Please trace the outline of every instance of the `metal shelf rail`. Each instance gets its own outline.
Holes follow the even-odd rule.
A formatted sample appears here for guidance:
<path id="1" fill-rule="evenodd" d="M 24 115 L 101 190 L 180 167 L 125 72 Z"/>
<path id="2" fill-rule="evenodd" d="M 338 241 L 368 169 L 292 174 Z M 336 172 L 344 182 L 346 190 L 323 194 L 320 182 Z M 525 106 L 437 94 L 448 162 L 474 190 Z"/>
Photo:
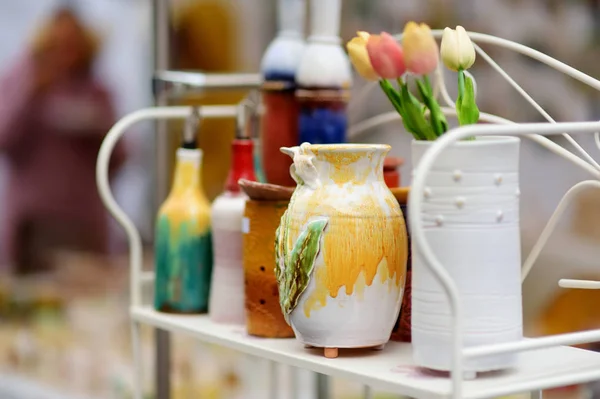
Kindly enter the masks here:
<path id="1" fill-rule="evenodd" d="M 153 90 L 156 97 L 163 95 L 172 96 L 178 96 L 211 90 L 249 90 L 259 88 L 262 83 L 262 78 L 260 74 L 218 74 L 187 71 L 175 71 L 168 70 L 156 72 L 153 79 Z"/>
<path id="2" fill-rule="evenodd" d="M 416 373 L 412 364 L 410 345 L 390 343 L 382 353 L 366 358 L 343 357 L 333 360 L 325 359 L 320 355 L 306 350 L 294 340 L 273 340 L 247 337 L 241 328 L 211 323 L 206 316 L 187 317 L 161 314 L 142 303 L 141 289 L 143 282 L 152 282 L 153 272 L 142 273 L 142 248 L 139 232 L 114 199 L 108 181 L 108 164 L 113 148 L 128 127 L 140 121 L 150 119 L 185 119 L 193 112 L 193 107 L 157 107 L 140 110 L 124 117 L 107 134 L 99 153 L 96 174 L 100 195 L 106 207 L 126 231 L 130 243 L 132 337 L 135 368 L 135 399 L 141 399 L 141 367 L 139 330 L 142 323 L 166 330 L 190 335 L 204 341 L 222 345 L 282 363 L 300 367 L 324 374 L 350 378 L 365 384 L 420 398 L 485 398 L 515 393 L 532 392 L 532 397 L 541 398 L 541 389 L 600 380 L 600 353 L 562 346 L 600 341 L 600 330 L 581 332 L 524 340 L 512 343 L 463 348 L 461 339 L 462 323 L 462 308 L 456 286 L 443 267 L 443 260 L 437 259 L 425 239 L 420 218 L 422 195 L 426 176 L 439 154 L 458 139 L 473 135 L 517 135 L 531 139 L 591 174 L 594 179 L 580 183 L 569 190 L 555 211 L 523 267 L 522 279 L 526 277 L 568 202 L 581 189 L 600 186 L 600 165 L 567 133 L 593 133 L 600 149 L 600 122 L 557 123 L 504 71 L 477 45 L 477 53 L 487 62 L 536 109 L 547 119 L 549 123 L 517 124 L 495 115 L 481 113 L 481 120 L 497 124 L 462 127 L 446 133 L 428 150 L 415 173 L 412 188 L 409 206 L 413 243 L 424 253 L 427 264 L 445 290 L 454 316 L 453 340 L 454 344 L 453 368 L 450 379 Z M 544 54 L 517 43 L 487 35 L 469 32 L 473 41 L 502 47 L 531 57 L 600 91 L 600 81 Z M 516 369 L 463 382 L 462 366 L 465 359 L 512 352 L 521 352 Z M 349 128 L 352 137 L 382 124 L 398 120 L 398 114 L 384 114 Z M 230 118 L 236 116 L 236 106 L 198 106 L 201 118 Z M 440 67 L 436 74 L 436 88 L 446 103 L 444 111 L 447 115 L 454 116 L 454 103 L 448 94 Z M 551 134 L 563 134 L 579 154 L 572 153 L 544 137 Z M 561 280 L 560 286 L 572 288 L 600 288 L 600 283 L 591 281 Z M 184 75 L 166 75 L 184 85 Z M 440 39 L 442 31 L 435 29 L 434 35 Z"/>

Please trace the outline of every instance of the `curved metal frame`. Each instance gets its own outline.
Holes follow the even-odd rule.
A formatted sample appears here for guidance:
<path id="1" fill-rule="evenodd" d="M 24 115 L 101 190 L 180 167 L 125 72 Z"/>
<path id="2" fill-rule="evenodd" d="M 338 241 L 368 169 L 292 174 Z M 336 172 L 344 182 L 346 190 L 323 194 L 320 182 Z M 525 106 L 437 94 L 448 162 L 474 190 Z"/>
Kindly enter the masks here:
<path id="1" fill-rule="evenodd" d="M 420 218 L 422 210 L 422 201 L 425 184 L 426 177 L 435 161 L 442 151 L 458 140 L 471 136 L 500 135 L 509 135 L 524 136 L 532 134 L 560 134 L 565 131 L 570 131 L 576 133 L 594 132 L 600 129 L 600 122 L 581 122 L 577 123 L 563 123 L 549 124 L 545 123 L 504 125 L 478 125 L 462 127 L 449 131 L 437 140 L 424 155 L 416 170 L 409 199 L 408 208 L 413 243 L 423 255 L 425 262 L 444 289 L 449 299 L 451 314 L 454 320 L 453 331 L 453 365 L 452 369 L 453 391 L 453 398 L 458 399 L 462 397 L 463 359 L 537 349 L 545 347 L 593 342 L 600 339 L 600 329 L 582 333 L 563 334 L 554 336 L 527 340 L 514 343 L 489 345 L 472 348 L 463 349 L 462 340 L 463 316 L 459 293 L 454 282 L 440 261 L 435 256 L 424 235 L 423 223 Z M 554 214 L 536 246 L 541 249 L 557 219 L 562 213 L 560 207 Z M 528 262 L 532 264 L 539 251 L 528 258 Z M 569 196 L 561 202 L 562 208 L 566 206 Z M 539 387 L 533 386 L 528 390 L 534 390 Z"/>

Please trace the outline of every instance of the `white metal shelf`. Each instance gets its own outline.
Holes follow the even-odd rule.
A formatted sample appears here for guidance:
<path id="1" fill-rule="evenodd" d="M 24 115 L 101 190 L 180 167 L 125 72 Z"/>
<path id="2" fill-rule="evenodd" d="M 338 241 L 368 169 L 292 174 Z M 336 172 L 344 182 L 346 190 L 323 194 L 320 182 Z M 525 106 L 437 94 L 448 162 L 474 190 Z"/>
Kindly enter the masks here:
<path id="1" fill-rule="evenodd" d="M 142 282 L 152 282 L 153 272 L 142 273 L 142 248 L 139 233 L 132 222 L 117 204 L 109 186 L 108 173 L 109 160 L 115 144 L 128 128 L 139 121 L 151 119 L 180 119 L 189 117 L 192 107 L 158 107 L 138 111 L 125 117 L 112 128 L 102 144 L 97 163 L 97 183 L 101 197 L 106 207 L 126 231 L 130 243 L 132 340 L 135 365 L 135 399 L 141 399 L 141 352 L 139 338 L 141 323 L 173 332 L 190 335 L 202 341 L 220 345 L 285 364 L 299 367 L 332 376 L 347 378 L 371 386 L 422 399 L 439 398 L 490 398 L 531 391 L 534 397 L 541 398 L 539 390 L 600 380 L 600 354 L 561 345 L 589 342 L 600 339 L 600 330 L 558 335 L 499 345 L 489 345 L 473 348 L 463 348 L 461 338 L 463 322 L 460 299 L 454 282 L 431 251 L 423 235 L 423 227 L 419 218 L 421 197 L 417 195 L 410 196 L 409 211 L 414 244 L 426 255 L 426 262 L 446 290 L 454 318 L 453 341 L 454 352 L 452 376 L 423 374 L 413 365 L 411 345 L 390 342 L 382 352 L 364 351 L 342 352 L 338 359 L 325 359 L 320 352 L 306 349 L 296 340 L 265 339 L 246 336 L 243 328 L 214 324 L 205 316 L 187 316 L 164 314 L 142 305 Z M 574 190 L 588 189 L 599 185 L 600 165 L 570 136 L 563 132 L 593 134 L 600 149 L 600 122 L 556 123 L 532 98 L 477 45 L 477 53 L 491 65 L 535 108 L 549 121 L 544 124 L 516 124 L 495 115 L 481 113 L 481 120 L 500 125 L 479 125 L 453 129 L 437 140 L 423 158 L 414 177 L 412 190 L 417 193 L 422 192 L 426 174 L 439 154 L 455 141 L 467 136 L 498 134 L 503 135 L 519 135 L 531 139 L 589 173 L 593 179 L 581 183 L 569 191 L 551 218 L 536 246 L 540 251 L 561 214 L 561 209 L 572 199 Z M 516 43 L 486 35 L 470 32 L 471 38 L 476 42 L 495 45 L 529 56 L 599 91 L 599 81 L 541 53 Z M 478 375 L 474 380 L 462 381 L 463 359 L 508 352 L 518 353 L 518 366 L 508 371 Z M 230 118 L 236 116 L 237 107 L 203 106 L 198 109 L 203 118 Z M 436 90 L 440 91 L 447 106 L 442 109 L 447 114 L 453 114 L 454 104 L 445 87 L 440 67 L 437 72 Z M 570 152 L 544 137 L 549 134 L 564 134 L 577 152 Z M 355 134 L 399 117 L 375 117 L 351 131 Z M 598 288 L 599 283 L 563 279 L 563 285 L 575 288 Z M 206 85 L 205 82 L 183 82 L 179 76 L 161 77 L 176 84 Z M 525 263 L 523 278 L 540 254 L 536 249 Z M 437 30 L 432 32 L 438 39 L 443 32 Z"/>
<path id="2" fill-rule="evenodd" d="M 115 143 L 131 125 L 142 120 L 160 118 L 183 118 L 191 114 L 192 107 L 158 107 L 135 112 L 120 120 L 108 134 L 101 148 L 97 169 L 99 191 L 106 206 L 125 229 L 130 239 L 132 340 L 136 367 L 135 374 L 135 399 L 141 399 L 141 355 L 139 339 L 140 324 L 147 324 L 164 330 L 191 335 L 203 341 L 215 343 L 285 364 L 292 365 L 328 375 L 343 377 L 379 388 L 418 398 L 486 398 L 600 380 L 600 354 L 557 345 L 591 342 L 600 331 L 533 339 L 514 344 L 519 348 L 495 345 L 462 350 L 458 344 L 454 370 L 461 370 L 463 356 L 480 356 L 482 351 L 520 352 L 518 367 L 512 371 L 479 376 L 473 381 L 462 381 L 460 373 L 453 374 L 453 378 L 424 376 L 415 372 L 411 346 L 391 342 L 384 352 L 351 352 L 354 357 L 344 356 L 338 361 L 324 358 L 321 354 L 305 349 L 295 340 L 274 340 L 245 337 L 242 326 L 236 329 L 211 323 L 206 316 L 179 316 L 160 313 L 142 306 L 142 285 L 153 280 L 153 272 L 142 272 L 142 253 L 139 233 L 131 221 L 120 208 L 112 195 L 108 181 L 108 162 Z M 555 134 L 565 131 L 573 133 L 589 133 L 600 130 L 600 122 L 585 123 L 486 125 L 464 127 L 447 132 L 426 155 L 413 182 L 413 189 L 418 192 L 428 169 L 436 156 L 447 145 L 465 135 L 494 134 L 514 134 L 532 138 L 539 134 Z M 199 108 L 201 116 L 213 118 L 234 117 L 237 111 L 236 107 L 203 106 Z M 413 242 L 418 241 L 420 225 L 416 223 L 419 206 L 414 197 L 408 210 L 413 216 Z M 557 152 L 570 160 L 577 157 L 558 146 Z M 597 178 L 600 172 L 593 169 L 589 172 Z M 539 343 L 545 349 L 533 349 Z M 559 217 L 559 211 L 553 218 Z M 453 298 L 456 303 L 456 292 Z"/>
<path id="3" fill-rule="evenodd" d="M 219 345 L 252 355 L 331 376 L 343 378 L 368 385 L 374 388 L 423 399 L 444 399 L 452 397 L 452 383 L 447 376 L 422 372 L 413 364 L 411 344 L 390 341 L 382 351 L 357 350 L 341 351 L 337 359 L 327 359 L 318 349 L 307 349 L 296 339 L 269 339 L 250 336 L 246 334 L 244 326 L 224 325 L 211 322 L 207 315 L 175 315 L 158 312 L 150 307 L 132 307 L 131 316 L 138 322 L 175 333 L 184 334 L 205 342 Z M 570 384 L 591 382 L 600 378 L 600 353 L 569 347 L 560 346 L 520 353 L 517 368 L 510 370 L 479 375 L 477 379 L 463 382 L 463 399 L 489 398 L 525 392 L 533 384 L 542 389 L 564 386 L 566 380 Z"/>

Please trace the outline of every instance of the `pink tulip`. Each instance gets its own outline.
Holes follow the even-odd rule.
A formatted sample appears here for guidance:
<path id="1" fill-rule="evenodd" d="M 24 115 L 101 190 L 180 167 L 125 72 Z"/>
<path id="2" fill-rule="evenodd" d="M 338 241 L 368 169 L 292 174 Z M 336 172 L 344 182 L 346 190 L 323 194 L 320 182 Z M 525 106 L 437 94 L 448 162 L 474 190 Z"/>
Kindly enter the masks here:
<path id="1" fill-rule="evenodd" d="M 371 64 L 374 70 L 381 78 L 388 79 L 395 79 L 401 77 L 406 71 L 403 52 L 402 48 L 394 38 L 387 33 L 383 32 L 379 35 L 370 35 L 367 44 L 367 50 Z"/>

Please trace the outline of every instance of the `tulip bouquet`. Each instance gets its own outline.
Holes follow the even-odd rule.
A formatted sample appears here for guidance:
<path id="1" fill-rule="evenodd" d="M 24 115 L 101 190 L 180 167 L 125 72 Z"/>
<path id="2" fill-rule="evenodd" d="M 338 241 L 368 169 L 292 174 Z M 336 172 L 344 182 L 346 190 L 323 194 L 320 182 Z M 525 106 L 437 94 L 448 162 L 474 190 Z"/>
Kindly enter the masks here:
<path id="1" fill-rule="evenodd" d="M 448 130 L 448 124 L 440 106 L 435 97 L 428 75 L 435 71 L 438 65 L 440 51 L 429 27 L 425 24 L 408 22 L 403 32 L 401 45 L 390 35 L 384 32 L 379 35 L 372 35 L 366 32 L 359 32 L 347 45 L 349 56 L 357 72 L 365 79 L 379 82 L 380 86 L 396 110 L 401 115 L 404 126 L 417 140 L 434 140 Z M 465 30 L 460 26 L 455 30 L 445 28 L 441 48 L 441 54 L 445 65 L 450 69 L 458 72 L 459 94 L 456 103 L 456 110 L 460 125 L 476 123 L 479 117 L 479 111 L 475 103 L 473 81 L 463 72 L 474 63 L 475 57 L 474 48 Z M 409 89 L 407 78 L 409 74 L 414 76 L 420 99 L 413 95 Z M 398 83 L 396 88 L 390 80 L 394 80 Z"/>

